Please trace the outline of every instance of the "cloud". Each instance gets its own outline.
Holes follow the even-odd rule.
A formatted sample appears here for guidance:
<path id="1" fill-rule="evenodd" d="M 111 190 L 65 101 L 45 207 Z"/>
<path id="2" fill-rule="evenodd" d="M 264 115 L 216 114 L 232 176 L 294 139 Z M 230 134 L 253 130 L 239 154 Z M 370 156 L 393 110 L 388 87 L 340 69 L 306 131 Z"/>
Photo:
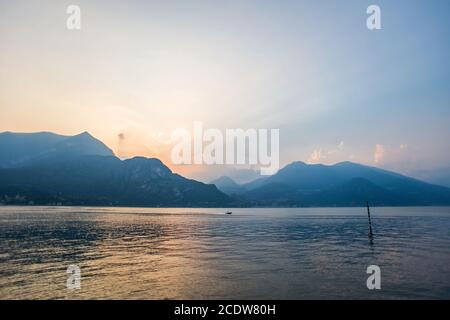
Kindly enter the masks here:
<path id="1" fill-rule="evenodd" d="M 324 157 L 323 153 L 321 149 L 317 149 L 319 150 L 314 150 L 312 154 L 310 156 L 307 162 L 310 163 L 319 163 Z"/>
<path id="2" fill-rule="evenodd" d="M 341 141 L 336 147 L 328 150 L 319 149 L 315 149 L 310 156 L 307 161 L 307 162 L 312 164 L 316 163 L 325 162 L 337 161 L 339 157 L 344 149 L 344 141 Z"/>
<path id="3" fill-rule="evenodd" d="M 374 159 L 375 164 L 382 164 L 385 157 L 385 148 L 384 146 L 380 144 L 376 144 L 375 148 Z"/>
<path id="4" fill-rule="evenodd" d="M 377 166 L 381 166 L 388 169 L 405 173 L 416 168 L 418 164 L 416 158 L 414 150 L 407 144 L 403 143 L 395 146 L 391 145 L 376 144 L 374 154 L 374 162 Z"/>

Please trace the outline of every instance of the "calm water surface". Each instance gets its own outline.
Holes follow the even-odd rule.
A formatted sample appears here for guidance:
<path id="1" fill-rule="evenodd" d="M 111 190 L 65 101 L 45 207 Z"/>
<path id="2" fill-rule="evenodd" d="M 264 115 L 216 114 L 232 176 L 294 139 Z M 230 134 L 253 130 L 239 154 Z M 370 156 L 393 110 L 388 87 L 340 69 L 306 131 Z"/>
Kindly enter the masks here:
<path id="1" fill-rule="evenodd" d="M 374 239 L 372 244 L 367 240 L 368 226 L 365 208 L 287 209 L 234 209 L 232 215 L 224 215 L 225 209 L 162 209 L 63 207 L 0 207 L 0 299 L 85 299 L 89 298 L 112 299 L 355 299 L 407 298 L 450 299 L 450 208 L 372 208 Z M 382 274 L 382 290 L 369 291 L 366 286 L 366 267 L 373 264 L 380 266 Z M 75 264 L 81 268 L 81 290 L 66 289 L 67 266 Z"/>

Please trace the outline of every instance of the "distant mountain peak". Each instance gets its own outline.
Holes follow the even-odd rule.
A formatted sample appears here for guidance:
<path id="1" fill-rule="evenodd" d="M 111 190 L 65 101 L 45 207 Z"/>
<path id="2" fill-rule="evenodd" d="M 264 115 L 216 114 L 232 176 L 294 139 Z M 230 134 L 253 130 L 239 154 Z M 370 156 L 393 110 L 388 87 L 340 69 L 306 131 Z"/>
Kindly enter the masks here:
<path id="1" fill-rule="evenodd" d="M 110 156 L 114 156 L 113 151 L 109 148 L 101 141 L 92 136 L 91 134 L 85 131 L 85 132 L 78 134 L 79 135 L 70 136 L 60 142 L 55 147 L 57 152 L 61 152 L 74 154 L 85 155 L 93 155 Z"/>
<path id="2" fill-rule="evenodd" d="M 82 140 L 87 141 L 92 140 L 90 141 L 95 141 L 103 143 L 104 142 L 102 142 L 91 135 L 89 132 L 85 131 L 84 132 L 71 136 L 66 137 L 71 140 Z"/>
<path id="3" fill-rule="evenodd" d="M 302 161 L 293 161 L 293 162 L 287 165 L 286 167 L 293 166 L 307 166 L 308 164 Z"/>
<path id="4" fill-rule="evenodd" d="M 238 185 L 233 179 L 227 176 L 220 176 L 219 178 L 215 179 L 209 183 L 213 184 L 219 183 L 223 184 Z"/>
<path id="5" fill-rule="evenodd" d="M 81 133 L 74 136 L 72 137 L 78 137 L 76 136 L 85 137 L 95 138 L 87 131 L 85 131 Z"/>
<path id="6" fill-rule="evenodd" d="M 298 168 L 303 168 L 309 165 L 302 161 L 295 161 L 288 164 L 279 170 L 279 171 L 294 170 Z"/>
<path id="7" fill-rule="evenodd" d="M 335 166 L 346 166 L 359 165 L 359 164 L 349 161 L 341 161 L 343 162 L 339 162 L 335 164 L 333 165 Z"/>
<path id="8" fill-rule="evenodd" d="M 242 186 L 234 181 L 233 179 L 227 176 L 222 176 L 210 182 L 210 184 L 214 184 L 219 190 L 229 195 L 241 192 L 244 190 Z"/>

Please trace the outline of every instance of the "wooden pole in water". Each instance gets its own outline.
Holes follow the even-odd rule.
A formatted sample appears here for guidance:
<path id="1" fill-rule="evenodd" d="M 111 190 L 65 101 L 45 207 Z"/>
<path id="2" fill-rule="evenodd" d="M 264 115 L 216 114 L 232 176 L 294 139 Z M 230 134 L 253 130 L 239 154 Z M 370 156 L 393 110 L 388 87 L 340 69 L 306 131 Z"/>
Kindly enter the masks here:
<path id="1" fill-rule="evenodd" d="M 370 213 L 370 209 L 368 201 L 366 201 L 367 211 L 368 215 L 369 227 L 369 236 L 371 239 L 373 235 L 372 231 L 371 218 Z"/>

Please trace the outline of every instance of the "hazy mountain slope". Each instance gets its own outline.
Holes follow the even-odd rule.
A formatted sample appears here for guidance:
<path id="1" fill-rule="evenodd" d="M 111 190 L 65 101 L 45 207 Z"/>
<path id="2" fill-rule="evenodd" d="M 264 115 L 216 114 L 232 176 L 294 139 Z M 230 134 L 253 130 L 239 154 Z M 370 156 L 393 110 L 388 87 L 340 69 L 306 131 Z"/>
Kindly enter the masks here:
<path id="1" fill-rule="evenodd" d="M 210 184 L 214 184 L 219 190 L 229 195 L 241 193 L 245 191 L 244 187 L 236 183 L 235 181 L 230 178 L 226 176 L 223 176 L 210 182 Z"/>
<path id="2" fill-rule="evenodd" d="M 414 171 L 411 175 L 420 180 L 425 181 L 429 183 L 444 186 L 450 188 L 450 167 L 446 167 L 448 168 L 443 168 L 427 170 L 420 170 Z"/>
<path id="3" fill-rule="evenodd" d="M 100 141 L 96 139 L 86 132 L 75 136 L 64 136 L 48 132 L 28 133 L 20 133 L 4 132 L 0 134 L 0 168 L 7 168 L 18 167 L 28 165 L 34 161 L 62 155 L 70 155 L 74 156 L 85 155 L 91 155 L 114 156 L 113 152 L 105 145 Z"/>

